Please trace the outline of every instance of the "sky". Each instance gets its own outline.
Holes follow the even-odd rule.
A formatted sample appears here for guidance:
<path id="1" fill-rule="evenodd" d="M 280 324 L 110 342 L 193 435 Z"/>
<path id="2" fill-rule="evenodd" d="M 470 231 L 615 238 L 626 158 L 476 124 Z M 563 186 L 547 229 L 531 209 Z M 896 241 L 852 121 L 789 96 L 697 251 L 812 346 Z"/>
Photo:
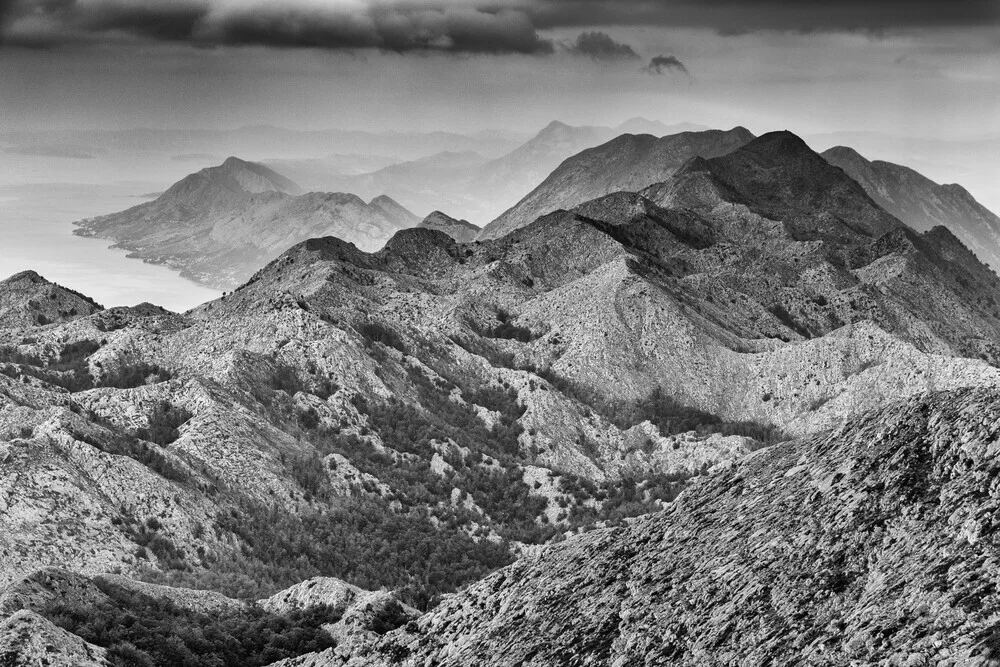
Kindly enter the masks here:
<path id="1" fill-rule="evenodd" d="M 803 134 L 843 131 L 870 131 L 922 137 L 969 138 L 1000 135 L 1000 0 L 251 0 L 0 0 L 0 129 L 167 127 L 227 128 L 265 123 L 300 129 L 437 130 L 472 131 L 489 128 L 532 132 L 555 118 L 573 124 L 614 124 L 634 116 L 723 127 L 743 125 L 756 132 L 788 128 Z"/>

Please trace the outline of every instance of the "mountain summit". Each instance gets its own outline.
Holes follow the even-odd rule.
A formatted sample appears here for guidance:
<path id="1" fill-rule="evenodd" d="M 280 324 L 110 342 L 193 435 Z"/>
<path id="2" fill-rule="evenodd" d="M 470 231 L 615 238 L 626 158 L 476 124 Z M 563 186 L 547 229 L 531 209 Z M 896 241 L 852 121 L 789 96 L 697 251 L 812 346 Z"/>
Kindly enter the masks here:
<path id="1" fill-rule="evenodd" d="M 28 328 L 56 323 L 67 322 L 99 312 L 104 308 L 88 297 L 49 281 L 33 271 L 23 271 L 0 282 L 0 329 Z"/>
<path id="2" fill-rule="evenodd" d="M 805 142 L 791 132 L 781 131 L 762 135 L 729 154 L 688 164 L 685 174 L 701 173 L 700 188 L 710 182 L 716 195 L 733 203 L 746 205 L 767 218 L 783 222 L 796 240 L 808 240 L 835 237 L 842 241 L 862 237 L 873 238 L 905 226 L 877 205 L 857 182 L 809 148 Z M 667 195 L 662 188 L 653 188 L 646 194 L 662 205 L 671 205 L 678 192 Z M 705 204 L 712 206 L 717 202 L 714 197 Z"/>
<path id="3" fill-rule="evenodd" d="M 256 194 L 271 191 L 294 195 L 302 193 L 302 188 L 289 179 L 262 164 L 245 161 L 236 157 L 230 157 L 217 167 L 204 169 L 195 176 L 200 176 L 218 184 L 226 186 L 235 191 L 247 192 Z"/>
<path id="4" fill-rule="evenodd" d="M 447 215 L 440 211 L 433 211 L 417 226 L 421 228 L 434 229 L 446 233 L 457 241 L 464 243 L 472 242 L 480 231 L 479 227 L 465 220 L 458 220 Z"/>
<path id="5" fill-rule="evenodd" d="M 592 199 L 617 191 L 636 191 L 664 180 L 688 159 L 695 156 L 712 157 L 728 153 L 753 139 L 753 135 L 741 126 L 728 131 L 687 132 L 660 138 L 649 135 L 623 135 L 594 148 L 583 151 L 564 161 L 539 185 L 514 206 L 486 226 L 480 234 L 480 239 L 496 238 L 531 223 L 538 217 L 559 209 L 567 209 Z"/>

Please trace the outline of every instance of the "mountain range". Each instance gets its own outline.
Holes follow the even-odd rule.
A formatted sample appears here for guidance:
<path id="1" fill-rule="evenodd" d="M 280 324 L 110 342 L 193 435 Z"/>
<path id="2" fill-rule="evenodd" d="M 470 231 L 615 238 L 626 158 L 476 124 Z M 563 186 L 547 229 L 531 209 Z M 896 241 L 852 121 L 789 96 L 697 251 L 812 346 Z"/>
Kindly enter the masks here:
<path id="1" fill-rule="evenodd" d="M 230 157 L 220 166 L 204 169 L 179 181 L 152 201 L 115 214 L 77 221 L 77 235 L 113 239 L 116 246 L 130 250 L 133 257 L 170 266 L 195 282 L 227 290 L 245 281 L 257 268 L 299 241 L 318 236 L 335 233 L 368 249 L 377 249 L 397 230 L 415 225 L 419 219 L 388 197 L 379 196 L 366 203 L 355 195 L 343 193 L 302 193 L 301 187 L 265 166 Z"/>
<path id="2" fill-rule="evenodd" d="M 996 270 L 1000 269 L 1000 218 L 976 201 L 966 189 L 956 184 L 940 185 L 909 168 L 883 161 L 869 161 L 852 149 L 842 146 L 829 149 L 822 154 L 830 163 L 839 167 L 860 183 L 879 205 L 917 231 L 926 231 L 937 225 L 946 226 L 983 261 Z"/>
<path id="3" fill-rule="evenodd" d="M 375 132 L 352 130 L 295 130 L 269 125 L 255 125 L 226 130 L 206 129 L 164 129 L 140 128 L 121 130 L 63 130 L 40 132 L 0 132 L 0 145 L 17 152 L 31 151 L 68 156 L 134 155 L 143 154 L 178 156 L 193 154 L 251 154 L 283 159 L 298 159 L 304 155 L 353 154 L 372 156 L 389 156 L 396 160 L 409 160 L 444 151 L 478 151 L 493 158 L 508 153 L 529 138 L 519 133 L 490 131 L 467 134 L 452 132 L 407 132 L 395 131 Z"/>
<path id="4" fill-rule="evenodd" d="M 533 221 L 538 217 L 556 210 L 569 208 L 595 198 L 618 191 L 635 191 L 664 180 L 685 161 L 693 156 L 712 157 L 728 153 L 751 140 L 754 136 L 742 127 L 726 132 L 711 130 L 700 132 L 686 132 L 658 138 L 652 135 L 622 135 L 597 147 L 578 153 L 567 159 L 516 204 L 486 226 L 481 238 L 496 238 Z"/>
<path id="5" fill-rule="evenodd" d="M 990 659 L 996 649 L 992 460 L 1000 360 L 1000 279 L 945 226 L 916 229 L 887 209 L 857 180 L 788 131 L 755 137 L 739 128 L 669 137 L 629 136 L 566 161 L 557 171 L 569 196 L 545 211 L 558 188 L 539 189 L 528 205 L 543 212 L 523 225 L 516 215 L 466 244 L 475 226 L 439 213 L 394 232 L 380 250 L 326 235 L 292 244 L 226 296 L 179 315 L 150 305 L 107 309 L 29 272 L 0 282 L 0 456 L 0 555 L 4 560 L 0 647 L 45 652 L 29 638 L 42 637 L 65 664 L 98 664 L 110 652 L 144 651 L 132 639 L 103 637 L 81 619 L 88 604 L 108 619 L 159 615 L 163 598 L 193 614 L 258 601 L 250 610 L 280 628 L 294 609 L 315 608 L 320 616 L 295 621 L 317 644 L 278 655 L 287 665 L 584 664 L 876 663 Z M 231 162 L 192 176 L 147 205 L 147 231 L 158 234 L 202 201 L 199 213 L 309 199 L 266 168 Z M 224 239 L 266 235 L 279 218 L 256 215 Z M 373 607 L 351 605 L 383 587 L 393 591 Z M 632 158 L 615 161 L 605 152 L 624 145 Z M 391 204 L 357 201 L 388 216 Z M 264 632 L 237 632 L 247 646 Z M 101 229 L 128 230 L 124 216 Z"/>
<path id="6" fill-rule="evenodd" d="M 583 150 L 603 143 L 624 133 L 643 133 L 660 136 L 686 131 L 701 131 L 709 128 L 688 123 L 670 125 L 641 118 L 633 118 L 616 127 L 592 126 L 571 126 L 555 120 L 510 153 L 490 159 L 477 152 L 443 152 L 395 164 L 364 174 L 336 176 L 327 168 L 314 164 L 312 170 L 301 174 L 311 187 L 354 192 L 366 198 L 386 193 L 411 210 L 421 212 L 442 208 L 481 223 L 491 220 L 513 204 L 540 182 L 565 159 Z M 291 163 L 268 162 L 277 169 L 287 168 L 305 171 L 301 162 Z"/>

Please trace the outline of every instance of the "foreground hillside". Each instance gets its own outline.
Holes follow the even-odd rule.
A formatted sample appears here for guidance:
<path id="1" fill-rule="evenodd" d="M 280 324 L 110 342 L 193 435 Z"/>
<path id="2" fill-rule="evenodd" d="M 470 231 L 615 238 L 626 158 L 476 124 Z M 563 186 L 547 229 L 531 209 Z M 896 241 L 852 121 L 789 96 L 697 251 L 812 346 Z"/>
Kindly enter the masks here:
<path id="1" fill-rule="evenodd" d="M 336 579 L 323 577 L 306 580 L 263 600 L 238 600 L 211 592 L 146 584 L 113 574 L 88 577 L 58 568 L 46 568 L 27 574 L 0 588 L 0 654 L 6 667 L 49 666 L 90 667 L 162 665 L 256 667 L 334 647 L 370 644 L 381 635 L 414 619 L 418 613 L 387 592 L 368 592 Z"/>
<path id="2" fill-rule="evenodd" d="M 968 390 L 926 396 L 867 414 L 829 434 L 773 446 L 688 488 L 668 511 L 639 519 L 624 528 L 596 531 L 517 562 L 447 601 L 413 625 L 390 635 L 351 665 L 446 665 L 661 664 L 692 665 L 768 664 L 991 665 L 1000 660 L 1000 598 L 997 593 L 996 474 L 995 438 L 1000 419 L 1000 393 L 994 390 Z M 337 665 L 342 660 L 332 651 L 300 664 Z"/>
<path id="3" fill-rule="evenodd" d="M 226 291 L 244 282 L 256 269 L 293 245 L 311 237 L 335 234 L 370 250 L 378 249 L 395 231 L 418 224 L 419 219 L 388 197 L 378 196 L 367 203 L 351 193 L 303 193 L 296 184 L 265 166 L 230 157 L 220 166 L 204 169 L 177 182 L 155 200 L 114 214 L 78 221 L 75 234 L 114 240 L 116 246 L 132 251 L 131 257 L 169 266 L 195 282 Z"/>

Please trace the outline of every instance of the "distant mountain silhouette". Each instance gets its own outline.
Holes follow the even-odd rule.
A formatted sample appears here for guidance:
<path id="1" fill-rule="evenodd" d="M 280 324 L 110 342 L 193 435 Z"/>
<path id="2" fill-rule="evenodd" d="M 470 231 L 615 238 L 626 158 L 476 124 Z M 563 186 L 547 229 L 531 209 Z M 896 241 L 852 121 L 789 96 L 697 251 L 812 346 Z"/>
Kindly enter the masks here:
<path id="1" fill-rule="evenodd" d="M 615 128 L 596 126 L 573 126 L 554 120 L 522 145 L 502 156 L 488 159 L 480 153 L 460 152 L 445 152 L 384 167 L 367 173 L 335 176 L 328 168 L 323 176 L 319 171 L 309 177 L 309 183 L 323 183 L 323 187 L 353 192 L 366 197 L 385 192 L 418 213 L 440 209 L 451 211 L 461 217 L 483 224 L 493 219 L 533 189 L 565 159 L 583 150 L 600 144 L 628 131 L 658 136 L 704 128 L 688 123 L 669 125 L 640 118 L 634 118 Z M 273 162 L 276 168 L 282 163 Z"/>
<path id="2" fill-rule="evenodd" d="M 981 204 L 959 184 L 940 185 L 907 167 L 883 161 L 869 161 L 851 148 L 838 146 L 821 153 L 829 162 L 841 168 L 861 185 L 878 204 L 917 231 L 926 231 L 941 224 L 950 230 L 983 261 L 1000 272 L 1000 218 Z"/>
<path id="3" fill-rule="evenodd" d="M 204 169 L 181 180 L 156 199 L 119 213 L 78 221 L 78 235 L 113 239 L 118 246 L 132 251 L 133 255 L 146 261 L 166 264 L 194 281 L 221 289 L 231 289 L 247 279 L 257 267 L 296 243 L 318 235 L 336 233 L 368 250 L 378 249 L 395 231 L 416 224 L 418 219 L 390 198 L 379 196 L 366 203 L 355 195 L 342 193 L 302 193 L 298 185 L 265 166 L 231 157 L 218 167 Z"/>

